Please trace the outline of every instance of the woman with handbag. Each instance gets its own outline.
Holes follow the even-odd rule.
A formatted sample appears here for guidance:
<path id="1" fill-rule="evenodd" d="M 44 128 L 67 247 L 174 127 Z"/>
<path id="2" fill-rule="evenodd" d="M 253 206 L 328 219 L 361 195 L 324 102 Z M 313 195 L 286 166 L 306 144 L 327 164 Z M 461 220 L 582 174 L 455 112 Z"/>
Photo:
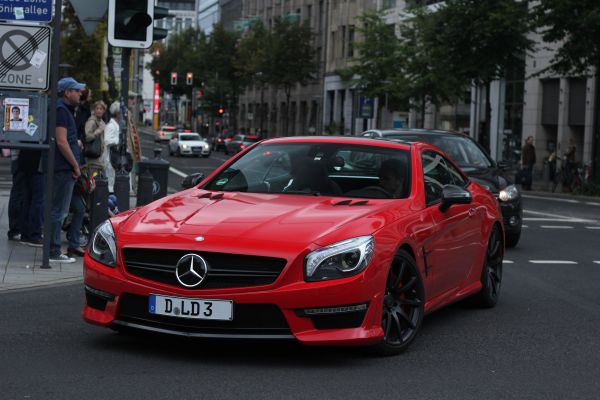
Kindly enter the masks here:
<path id="1" fill-rule="evenodd" d="M 85 125 L 85 136 L 86 142 L 85 146 L 86 168 L 89 175 L 92 176 L 96 173 L 100 173 L 105 174 L 106 164 L 103 156 L 104 150 L 104 133 L 106 125 L 102 118 L 106 111 L 106 105 L 102 100 L 94 102 L 94 112 L 87 121 Z"/>

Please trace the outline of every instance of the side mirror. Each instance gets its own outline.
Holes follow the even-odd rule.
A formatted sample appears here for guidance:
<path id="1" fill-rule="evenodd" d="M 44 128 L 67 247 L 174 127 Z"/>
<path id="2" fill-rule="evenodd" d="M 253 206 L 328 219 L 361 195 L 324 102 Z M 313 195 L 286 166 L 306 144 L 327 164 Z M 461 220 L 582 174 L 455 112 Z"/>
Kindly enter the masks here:
<path id="1" fill-rule="evenodd" d="M 446 212 L 453 204 L 470 204 L 472 200 L 472 196 L 469 191 L 461 187 L 454 185 L 444 185 L 442 192 L 442 199 L 440 209 L 442 212 Z"/>
<path id="2" fill-rule="evenodd" d="M 181 184 L 182 188 L 187 189 L 191 188 L 199 184 L 205 177 L 204 173 L 196 173 L 187 176 L 182 180 Z"/>

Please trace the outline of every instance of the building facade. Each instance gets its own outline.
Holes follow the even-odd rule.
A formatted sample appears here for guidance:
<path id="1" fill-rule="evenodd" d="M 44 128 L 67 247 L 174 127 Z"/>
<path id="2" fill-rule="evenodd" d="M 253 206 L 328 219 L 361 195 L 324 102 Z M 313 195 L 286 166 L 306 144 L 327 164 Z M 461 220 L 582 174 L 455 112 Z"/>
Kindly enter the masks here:
<path id="1" fill-rule="evenodd" d="M 283 16 L 308 22 L 314 34 L 314 44 L 320 71 L 316 79 L 304 85 L 298 85 L 292 91 L 289 106 L 282 90 L 257 85 L 248 89 L 240 98 L 240 104 L 238 118 L 238 126 L 252 132 L 262 132 L 263 136 L 303 135 L 321 133 L 322 129 L 323 101 L 322 103 L 323 83 L 322 77 L 325 70 L 326 37 L 328 6 L 331 2 L 324 0 L 242 0 L 242 16 L 239 26 L 245 26 L 244 22 L 253 19 L 259 19 L 268 27 L 272 28 L 275 18 Z M 285 128 L 286 114 L 288 122 Z"/>

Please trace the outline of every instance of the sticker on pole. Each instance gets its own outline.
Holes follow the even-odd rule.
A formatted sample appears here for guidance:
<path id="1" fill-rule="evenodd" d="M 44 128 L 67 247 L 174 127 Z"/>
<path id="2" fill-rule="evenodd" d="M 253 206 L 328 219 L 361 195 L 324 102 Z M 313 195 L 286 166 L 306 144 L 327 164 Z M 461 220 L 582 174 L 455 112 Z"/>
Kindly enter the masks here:
<path id="1" fill-rule="evenodd" d="M 34 26 L 10 24 L 0 24 L 0 88 L 6 88 L 28 90 L 47 90 L 49 81 L 49 68 L 48 55 L 50 51 L 50 44 L 51 28 L 44 26 Z"/>

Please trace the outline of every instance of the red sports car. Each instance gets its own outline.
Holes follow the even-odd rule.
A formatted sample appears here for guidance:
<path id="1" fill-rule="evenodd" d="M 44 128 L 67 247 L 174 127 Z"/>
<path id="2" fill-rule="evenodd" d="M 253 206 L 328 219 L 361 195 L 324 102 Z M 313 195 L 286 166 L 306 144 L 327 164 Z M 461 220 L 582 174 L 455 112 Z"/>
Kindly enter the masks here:
<path id="1" fill-rule="evenodd" d="M 418 333 L 424 314 L 466 297 L 483 307 L 495 306 L 500 292 L 504 246 L 503 224 L 497 201 L 489 191 L 468 179 L 440 150 L 429 144 L 350 137 L 290 137 L 260 141 L 237 155 L 194 187 L 114 217 L 97 227 L 85 259 L 85 306 L 82 314 L 86 321 L 118 330 L 131 328 L 193 337 L 291 339 L 310 345 L 371 345 L 379 354 L 394 354 L 405 350 Z"/>

